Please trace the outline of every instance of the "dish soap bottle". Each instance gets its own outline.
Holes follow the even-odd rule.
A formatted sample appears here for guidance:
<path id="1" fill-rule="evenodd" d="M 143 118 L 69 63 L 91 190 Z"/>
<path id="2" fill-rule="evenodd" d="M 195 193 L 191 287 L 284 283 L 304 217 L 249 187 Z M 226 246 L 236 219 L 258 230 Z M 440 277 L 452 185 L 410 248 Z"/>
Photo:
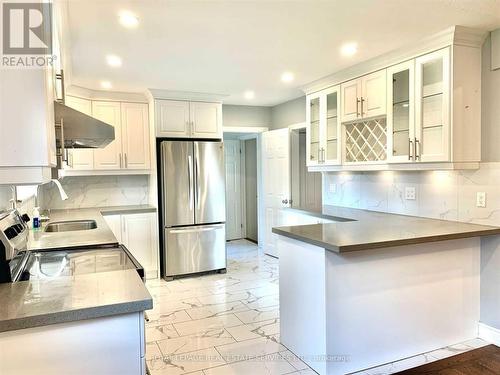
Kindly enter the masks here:
<path id="1" fill-rule="evenodd" d="M 40 228 L 41 224 L 39 207 L 34 207 L 33 214 L 33 228 L 36 229 Z"/>

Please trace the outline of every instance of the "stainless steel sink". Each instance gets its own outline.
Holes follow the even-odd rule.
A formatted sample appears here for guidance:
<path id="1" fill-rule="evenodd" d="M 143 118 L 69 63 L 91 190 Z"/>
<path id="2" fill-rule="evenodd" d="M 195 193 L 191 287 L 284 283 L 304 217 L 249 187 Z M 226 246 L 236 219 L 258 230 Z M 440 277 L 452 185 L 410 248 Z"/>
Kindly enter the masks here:
<path id="1" fill-rule="evenodd" d="M 63 232 L 72 231 L 89 230 L 97 228 L 97 224 L 95 220 L 76 220 L 74 221 L 67 221 L 55 222 L 48 224 L 46 228 L 45 227 L 45 232 Z"/>

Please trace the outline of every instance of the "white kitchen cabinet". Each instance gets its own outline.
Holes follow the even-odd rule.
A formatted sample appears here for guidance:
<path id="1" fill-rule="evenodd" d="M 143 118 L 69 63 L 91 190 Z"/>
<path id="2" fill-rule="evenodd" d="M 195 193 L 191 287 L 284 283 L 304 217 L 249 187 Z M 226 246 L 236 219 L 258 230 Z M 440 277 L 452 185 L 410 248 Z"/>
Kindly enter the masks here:
<path id="1" fill-rule="evenodd" d="M 155 100 L 156 126 L 156 132 L 158 137 L 190 137 L 191 133 L 189 102 L 185 101 L 161 100 Z"/>
<path id="2" fill-rule="evenodd" d="M 222 138 L 222 104 L 218 103 L 196 102 L 190 102 L 190 115 L 192 130 L 192 136 L 195 138 Z"/>
<path id="3" fill-rule="evenodd" d="M 222 103 L 168 100 L 158 99 L 154 101 L 155 108 L 156 132 L 157 137 L 176 138 L 207 138 L 218 139 L 222 138 Z"/>
<path id="4" fill-rule="evenodd" d="M 88 170 L 93 169 L 94 161 L 94 153 L 93 149 L 74 149 L 72 150 L 68 150 L 68 168 L 76 170 Z M 92 103 L 90 100 L 72 96 L 66 96 L 65 101 L 66 105 L 87 115 L 92 116 Z"/>
<path id="5" fill-rule="evenodd" d="M 406 163 L 414 161 L 415 129 L 415 61 L 411 60 L 391 67 L 387 69 L 387 108 L 388 140 L 387 144 L 388 152 L 388 160 L 391 162 Z"/>
<path id="6" fill-rule="evenodd" d="M 106 222 L 117 239 L 119 243 L 123 244 L 131 253 L 143 267 L 145 271 L 146 278 L 151 279 L 158 277 L 158 244 L 156 240 L 156 215 L 153 213 L 139 213 L 137 214 L 109 215 L 104 216 Z"/>
<path id="7" fill-rule="evenodd" d="M 104 122 L 113 126 L 115 130 L 115 139 L 103 149 L 94 149 L 94 169 L 121 169 L 123 166 L 122 141 L 121 107 L 120 102 L 101 101 L 92 101 L 92 115 L 96 118 Z"/>
<path id="8" fill-rule="evenodd" d="M 148 118 L 148 105 L 141 103 L 121 103 L 122 144 L 123 162 L 122 167 L 126 169 L 150 169 L 150 138 Z"/>
<path id="9" fill-rule="evenodd" d="M 450 161 L 450 52 L 449 47 L 420 57 L 415 60 L 416 72 L 416 110 L 415 151 L 414 159 L 423 162 Z"/>
<path id="10" fill-rule="evenodd" d="M 306 152 L 308 156 L 307 161 L 307 166 L 322 165 L 335 165 L 340 164 L 341 160 L 340 146 L 341 132 L 341 126 L 338 114 L 340 95 L 340 86 L 335 86 L 311 95 L 307 96 L 306 119 L 307 126 L 306 133 Z"/>
<path id="11" fill-rule="evenodd" d="M 46 182 L 51 178 L 50 169 L 56 165 L 56 152 L 54 106 L 55 93 L 54 88 L 54 75 L 51 67 L 40 69 L 27 69 L 23 68 L 11 69 L 0 69 L 0 184 L 34 184 Z"/>
<path id="12" fill-rule="evenodd" d="M 386 69 L 378 71 L 347 82 L 341 85 L 342 101 L 341 122 L 349 122 L 364 119 L 382 116 L 386 114 Z"/>

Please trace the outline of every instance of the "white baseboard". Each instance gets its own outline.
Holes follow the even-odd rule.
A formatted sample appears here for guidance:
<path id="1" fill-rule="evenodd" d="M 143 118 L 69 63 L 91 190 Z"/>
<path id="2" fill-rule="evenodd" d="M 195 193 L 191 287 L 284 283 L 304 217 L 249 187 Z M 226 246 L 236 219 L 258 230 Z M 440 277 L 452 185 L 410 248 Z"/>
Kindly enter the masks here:
<path id="1" fill-rule="evenodd" d="M 478 337 L 490 343 L 500 346 L 500 329 L 495 328 L 490 326 L 483 323 L 478 323 Z"/>

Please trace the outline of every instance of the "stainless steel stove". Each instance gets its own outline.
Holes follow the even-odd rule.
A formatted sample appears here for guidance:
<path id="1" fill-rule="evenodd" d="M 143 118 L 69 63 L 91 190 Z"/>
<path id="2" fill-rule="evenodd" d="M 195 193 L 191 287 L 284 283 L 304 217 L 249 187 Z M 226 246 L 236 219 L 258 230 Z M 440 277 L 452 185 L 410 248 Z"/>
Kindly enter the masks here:
<path id="1" fill-rule="evenodd" d="M 30 221 L 27 216 L 22 216 L 15 210 L 0 215 L 0 283 L 40 279 L 48 280 L 66 276 L 130 269 L 136 269 L 140 277 L 145 281 L 144 270 L 140 264 L 123 245 L 110 245 L 30 251 L 26 249 L 30 229 L 26 223 Z"/>

